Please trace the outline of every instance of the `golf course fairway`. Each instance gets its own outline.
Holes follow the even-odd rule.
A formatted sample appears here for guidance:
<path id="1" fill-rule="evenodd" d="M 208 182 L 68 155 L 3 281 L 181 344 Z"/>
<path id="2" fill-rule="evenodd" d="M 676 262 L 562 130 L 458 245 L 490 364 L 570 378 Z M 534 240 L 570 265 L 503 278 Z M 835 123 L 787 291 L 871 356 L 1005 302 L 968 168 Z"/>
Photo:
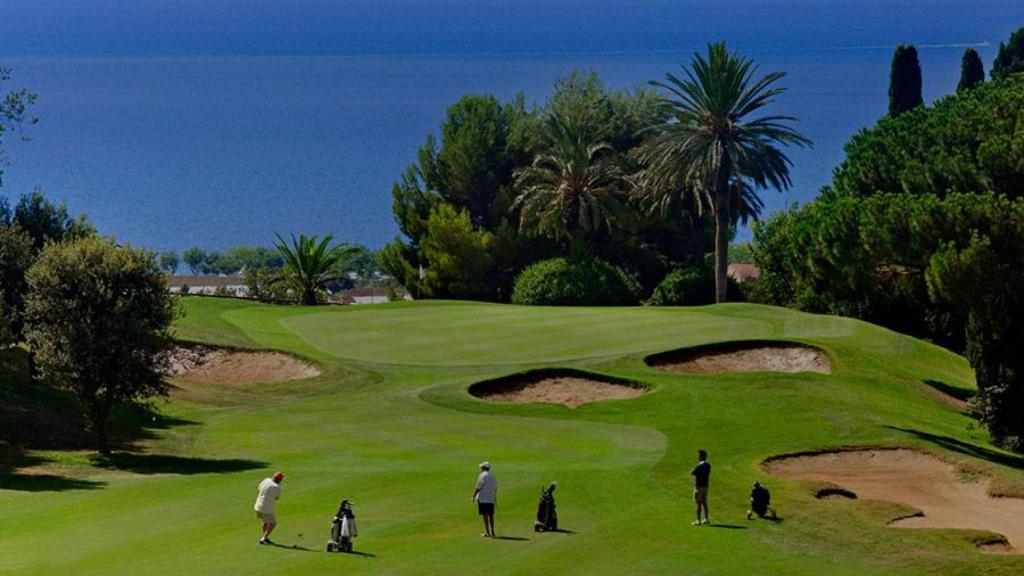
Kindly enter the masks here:
<path id="1" fill-rule="evenodd" d="M 999 537 L 981 530 L 889 528 L 889 521 L 915 513 L 911 507 L 881 500 L 815 499 L 815 483 L 769 475 L 762 462 L 774 456 L 844 447 L 903 447 L 926 452 L 958 466 L 964 481 L 992 481 L 990 493 L 1024 497 L 1024 459 L 992 447 L 984 430 L 948 395 L 970 394 L 974 376 L 963 358 L 936 346 L 859 321 L 746 304 L 691 308 L 546 308 L 454 302 L 421 302 L 345 308 L 274 306 L 227 299 L 185 298 L 175 328 L 178 339 L 214 345 L 289 352 L 318 367 L 320 376 L 287 382 L 181 383 L 110 459 L 99 459 L 86 447 L 29 449 L 0 469 L 0 574 L 50 575 L 377 574 L 803 574 L 810 575 L 1023 574 L 1024 554 L 986 554 L 977 547 Z M 780 341 L 813 346 L 827 353 L 832 373 L 671 373 L 646 364 L 645 356 L 687 347 L 737 340 Z M 638 397 L 580 405 L 510 404 L 475 398 L 466 391 L 475 382 L 540 368 L 571 368 L 647 386 Z M 273 546 L 258 546 L 259 528 L 252 509 L 258 482 L 280 468 L 285 474 Z M 485 539 L 471 497 L 479 461 L 490 460 L 499 485 L 496 525 L 500 539 Z M 354 554 L 325 553 L 333 513 L 342 498 L 352 499 L 360 527 Z M 698 448 L 707 448 L 713 468 L 710 493 L 711 527 L 693 527 L 692 470 Z M 532 527 L 540 489 L 556 479 L 560 533 L 534 533 Z M 768 484 L 781 521 L 746 520 L 748 493 L 754 479 Z M 1 400 L 15 398 L 16 375 L 9 362 L 0 364 Z"/>

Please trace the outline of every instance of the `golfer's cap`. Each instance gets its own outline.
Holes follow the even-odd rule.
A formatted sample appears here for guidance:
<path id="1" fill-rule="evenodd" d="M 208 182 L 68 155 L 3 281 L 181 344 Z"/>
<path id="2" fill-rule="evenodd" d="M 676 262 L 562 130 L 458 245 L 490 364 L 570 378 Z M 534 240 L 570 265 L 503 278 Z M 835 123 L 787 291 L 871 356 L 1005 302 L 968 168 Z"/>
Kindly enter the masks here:
<path id="1" fill-rule="evenodd" d="M 273 480 L 278 481 L 278 482 L 282 480 L 283 480 L 284 476 L 283 472 L 279 471 L 276 471 L 273 476 Z"/>
<path id="2" fill-rule="evenodd" d="M 491 464 L 487 461 L 485 461 L 479 464 L 479 468 L 484 469 L 491 469 Z"/>

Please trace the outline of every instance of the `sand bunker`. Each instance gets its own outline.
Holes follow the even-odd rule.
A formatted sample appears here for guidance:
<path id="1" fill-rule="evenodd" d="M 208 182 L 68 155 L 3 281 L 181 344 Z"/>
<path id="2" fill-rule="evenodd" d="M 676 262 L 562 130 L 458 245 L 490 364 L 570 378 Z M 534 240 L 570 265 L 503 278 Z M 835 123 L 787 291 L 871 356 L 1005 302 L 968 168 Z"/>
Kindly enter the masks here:
<path id="1" fill-rule="evenodd" d="M 1005 536 L 1007 544 L 988 543 L 978 546 L 985 552 L 1024 554 L 1024 499 L 990 497 L 987 493 L 989 480 L 967 483 L 960 481 L 955 467 L 935 457 L 907 449 L 847 451 L 773 459 L 766 464 L 770 472 L 783 477 L 832 483 L 855 493 L 859 498 L 889 501 L 917 508 L 922 513 L 892 521 L 889 526 L 900 528 L 948 528 L 986 530 Z"/>
<path id="2" fill-rule="evenodd" d="M 178 347 L 171 354 L 170 377 L 183 380 L 216 383 L 270 382 L 295 380 L 313 377 L 320 374 L 318 369 L 287 354 L 267 351 L 238 351 L 199 346 L 192 347 Z"/>
<path id="3" fill-rule="evenodd" d="M 698 373 L 757 372 L 764 371 L 794 373 L 803 372 L 813 372 L 827 374 L 832 372 L 831 364 L 826 354 L 820 349 L 791 343 L 776 342 L 745 341 L 717 344 L 690 348 L 654 355 L 647 358 L 648 364 L 670 372 Z"/>
<path id="4" fill-rule="evenodd" d="M 472 395 L 492 401 L 518 403 L 540 403 L 559 404 L 574 408 L 587 403 L 608 400 L 626 399 L 643 395 L 647 389 L 636 383 L 589 375 L 581 372 L 561 371 L 563 372 L 539 372 L 517 375 L 475 384 L 469 388 Z"/>

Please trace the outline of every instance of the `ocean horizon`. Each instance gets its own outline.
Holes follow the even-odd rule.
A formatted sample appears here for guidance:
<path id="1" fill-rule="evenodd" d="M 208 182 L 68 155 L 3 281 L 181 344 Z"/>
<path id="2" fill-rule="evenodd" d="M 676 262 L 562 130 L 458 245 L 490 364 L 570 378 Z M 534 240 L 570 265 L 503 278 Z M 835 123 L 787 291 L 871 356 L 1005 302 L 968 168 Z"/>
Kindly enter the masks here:
<path id="1" fill-rule="evenodd" d="M 787 71 L 776 111 L 799 117 L 798 128 L 814 142 L 813 149 L 791 149 L 794 187 L 787 192 L 764 191 L 766 214 L 814 198 L 843 157 L 843 146 L 859 129 L 874 124 L 886 111 L 890 60 L 897 43 L 915 43 L 920 51 L 926 102 L 954 92 L 959 75 L 960 57 L 965 47 L 976 47 L 988 69 L 999 43 L 1024 22 L 1024 3 L 998 1 L 882 2 L 721 2 L 712 7 L 693 2 L 642 1 L 625 8 L 614 2 L 548 4 L 529 0 L 501 2 L 353 2 L 344 10 L 329 2 L 311 1 L 291 11 L 258 1 L 263 10 L 244 10 L 238 2 L 184 3 L 173 19 L 157 2 L 140 2 L 130 9 L 98 0 L 70 7 L 48 0 L 0 7 L 0 66 L 12 68 L 12 83 L 38 92 L 37 125 L 26 128 L 27 139 L 7 137 L 2 194 L 11 197 L 39 188 L 75 213 L 85 212 L 102 233 L 155 250 L 183 250 L 191 246 L 218 250 L 235 245 L 270 245 L 276 233 L 332 234 L 337 238 L 378 248 L 399 233 L 391 215 L 391 186 L 444 118 L 445 109 L 466 93 L 489 93 L 507 101 L 522 91 L 529 103 L 542 103 L 556 79 L 576 70 L 596 70 L 609 88 L 633 88 L 675 71 L 708 42 L 722 40 L 756 60 L 762 71 Z M 165 17 L 164 33 L 144 36 L 140 22 Z"/>

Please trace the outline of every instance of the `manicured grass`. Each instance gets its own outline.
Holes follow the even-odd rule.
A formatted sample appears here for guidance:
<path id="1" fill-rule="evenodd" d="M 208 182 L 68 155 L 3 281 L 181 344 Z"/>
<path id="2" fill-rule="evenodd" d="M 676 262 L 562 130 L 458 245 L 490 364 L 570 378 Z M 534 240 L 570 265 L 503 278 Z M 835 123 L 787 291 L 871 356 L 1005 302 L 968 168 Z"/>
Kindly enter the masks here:
<path id="1" fill-rule="evenodd" d="M 692 309 L 564 309 L 433 302 L 369 307 L 304 309 L 190 297 L 177 327 L 180 338 L 218 344 L 287 350 L 321 364 L 324 376 L 306 382 L 187 388 L 161 407 L 162 423 L 138 439 L 135 453 L 96 464 L 87 452 L 33 452 L 37 462 L 11 489 L 0 489 L 0 574 L 318 574 L 347 571 L 370 574 L 979 574 L 1020 574 L 1024 557 L 979 554 L 965 532 L 888 529 L 885 521 L 907 511 L 887 503 L 816 501 L 805 484 L 767 477 L 783 522 L 745 520 L 748 484 L 765 476 L 758 463 L 773 454 L 852 444 L 902 444 L 927 449 L 995 475 L 1004 491 L 1024 494 L 1024 459 L 995 450 L 970 419 L 939 399 L 927 380 L 965 391 L 973 386 L 965 360 L 937 347 L 860 322 L 750 305 L 730 305 Z M 680 375 L 646 367 L 642 356 L 684 346 L 734 339 L 782 339 L 808 342 L 827 350 L 836 369 L 833 375 L 806 374 Z M 465 390 L 477 380 L 543 366 L 572 366 L 647 383 L 653 391 L 636 399 L 586 405 L 574 410 L 559 406 L 496 404 L 473 398 Z M 251 510 L 256 483 L 277 467 L 287 472 L 275 539 L 289 549 L 257 547 L 258 527 Z M 498 532 L 514 539 L 486 541 L 470 500 L 477 462 L 488 459 L 499 481 Z M 692 528 L 689 470 L 698 447 L 708 448 L 714 468 L 711 498 L 713 528 Z M 352 498 L 360 522 L 359 557 L 322 553 L 337 501 Z M 531 526 L 540 487 L 557 479 L 560 523 L 573 534 L 533 534 Z M 28 472 L 47 472 L 66 481 L 32 489 Z M 0 487 L 15 476 L 0 469 Z"/>

